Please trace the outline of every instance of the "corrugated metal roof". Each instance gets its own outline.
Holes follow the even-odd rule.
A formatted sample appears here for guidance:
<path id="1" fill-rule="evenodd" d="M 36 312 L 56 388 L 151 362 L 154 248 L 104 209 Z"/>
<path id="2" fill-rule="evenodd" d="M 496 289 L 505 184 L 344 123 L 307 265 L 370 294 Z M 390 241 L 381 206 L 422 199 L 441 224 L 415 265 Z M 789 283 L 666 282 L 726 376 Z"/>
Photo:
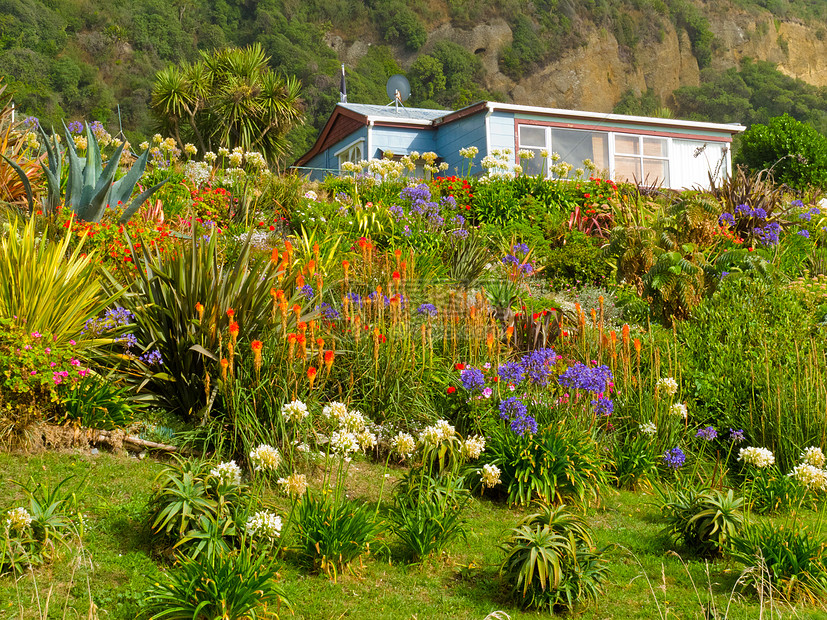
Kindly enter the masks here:
<path id="1" fill-rule="evenodd" d="M 339 103 L 338 105 L 352 111 L 365 116 L 372 120 L 380 118 L 384 120 L 398 120 L 431 121 L 451 113 L 451 110 L 437 110 L 414 108 L 387 106 L 365 104 L 345 103 Z"/>

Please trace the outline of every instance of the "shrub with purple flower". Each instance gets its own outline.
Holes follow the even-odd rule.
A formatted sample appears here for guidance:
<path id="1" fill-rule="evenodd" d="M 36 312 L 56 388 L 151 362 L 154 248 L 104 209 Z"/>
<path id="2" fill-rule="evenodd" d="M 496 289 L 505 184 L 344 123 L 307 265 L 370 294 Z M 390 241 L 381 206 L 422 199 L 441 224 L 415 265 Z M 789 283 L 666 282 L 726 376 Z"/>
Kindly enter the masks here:
<path id="1" fill-rule="evenodd" d="M 602 394 L 606 392 L 613 378 L 610 368 L 604 365 L 600 366 L 590 367 L 580 363 L 576 363 L 559 376 L 559 382 L 562 386 L 577 389 L 583 389 L 588 390 L 596 394 Z"/>
<path id="2" fill-rule="evenodd" d="M 461 371 L 460 378 L 466 390 L 472 393 L 481 393 L 485 385 L 485 379 L 481 370 L 471 367 L 469 367 Z"/>
<path id="3" fill-rule="evenodd" d="M 707 441 L 711 441 L 715 439 L 718 434 L 716 430 L 711 426 L 707 426 L 696 433 L 695 437 L 703 439 Z"/>
<path id="4" fill-rule="evenodd" d="M 595 415 L 610 416 L 614 410 L 614 401 L 601 395 L 600 395 L 596 399 L 591 401 L 591 405 L 593 406 Z"/>
<path id="5" fill-rule="evenodd" d="M 501 401 L 499 405 L 500 418 L 507 420 L 510 420 L 516 417 L 524 417 L 528 415 L 527 408 L 525 404 L 517 397 L 510 397 Z"/>
<path id="6" fill-rule="evenodd" d="M 675 471 L 684 465 L 686 461 L 686 455 L 678 446 L 665 452 L 663 456 L 663 463 Z"/>
<path id="7" fill-rule="evenodd" d="M 730 441 L 736 444 L 746 441 L 745 432 L 743 429 L 735 430 L 731 428 L 729 430 L 729 437 Z"/>
<path id="8" fill-rule="evenodd" d="M 336 320 L 340 318 L 340 313 L 327 302 L 323 302 L 320 306 L 317 306 L 323 318 L 330 321 Z"/>
<path id="9" fill-rule="evenodd" d="M 436 317 L 438 313 L 437 308 L 433 304 L 429 303 L 422 303 L 417 309 L 417 314 L 421 315 L 425 315 L 431 317 Z"/>
<path id="10" fill-rule="evenodd" d="M 163 359 L 162 355 L 158 349 L 154 349 L 154 350 L 144 353 L 140 358 L 145 364 L 150 365 L 163 365 Z"/>
<path id="11" fill-rule="evenodd" d="M 525 378 L 525 368 L 520 362 L 507 362 L 499 367 L 497 372 L 500 381 L 506 384 L 518 385 Z"/>
<path id="12" fill-rule="evenodd" d="M 531 384 L 542 386 L 546 386 L 550 378 L 554 373 L 557 357 L 555 352 L 549 348 L 541 348 L 524 355 L 520 362 Z"/>
<path id="13" fill-rule="evenodd" d="M 309 284 L 305 284 L 305 285 L 301 287 L 300 291 L 302 295 L 303 295 L 308 299 L 310 299 L 315 295 L 313 287 Z"/>

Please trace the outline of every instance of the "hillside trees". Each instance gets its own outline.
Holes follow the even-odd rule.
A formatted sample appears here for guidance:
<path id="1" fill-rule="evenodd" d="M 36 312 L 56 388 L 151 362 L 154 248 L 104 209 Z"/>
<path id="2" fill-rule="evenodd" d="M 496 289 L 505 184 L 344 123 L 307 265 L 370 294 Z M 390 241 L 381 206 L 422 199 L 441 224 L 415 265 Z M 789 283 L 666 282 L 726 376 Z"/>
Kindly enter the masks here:
<path id="1" fill-rule="evenodd" d="M 268 67 L 268 58 L 258 43 L 243 49 L 233 48 L 202 53 L 201 58 L 194 62 L 168 67 L 158 73 L 152 94 L 152 107 L 182 148 L 184 140 L 193 139 L 202 153 L 221 147 L 260 151 L 272 163 L 288 152 L 285 136 L 292 127 L 303 120 L 303 103 L 300 97 L 301 85 L 296 78 L 283 76 Z"/>

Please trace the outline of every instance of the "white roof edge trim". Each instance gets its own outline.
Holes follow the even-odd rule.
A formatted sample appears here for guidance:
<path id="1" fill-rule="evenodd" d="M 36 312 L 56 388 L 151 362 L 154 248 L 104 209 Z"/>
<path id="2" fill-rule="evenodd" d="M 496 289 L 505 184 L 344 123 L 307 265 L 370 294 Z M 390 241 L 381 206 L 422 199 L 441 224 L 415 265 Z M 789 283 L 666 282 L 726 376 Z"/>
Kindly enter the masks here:
<path id="1" fill-rule="evenodd" d="M 497 110 L 540 114 L 549 115 L 555 114 L 577 118 L 621 122 L 642 122 L 670 127 L 682 127 L 713 130 L 734 133 L 739 133 L 746 130 L 746 126 L 738 124 L 724 124 L 694 121 L 625 115 L 618 114 L 581 111 L 514 104 L 500 103 L 488 101 L 487 105 L 488 109 L 493 111 Z"/>
<path id="2" fill-rule="evenodd" d="M 367 118 L 368 122 L 383 122 L 403 124 L 423 126 L 432 126 L 435 119 L 430 120 L 420 119 L 409 119 L 397 117 L 373 116 L 368 114 Z"/>

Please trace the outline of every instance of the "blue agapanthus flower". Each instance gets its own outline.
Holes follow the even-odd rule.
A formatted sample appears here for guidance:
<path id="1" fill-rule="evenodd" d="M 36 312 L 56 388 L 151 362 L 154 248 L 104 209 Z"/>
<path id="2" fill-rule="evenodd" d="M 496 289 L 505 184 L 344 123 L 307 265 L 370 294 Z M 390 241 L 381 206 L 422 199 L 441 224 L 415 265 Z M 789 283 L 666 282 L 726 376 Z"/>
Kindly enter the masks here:
<path id="1" fill-rule="evenodd" d="M 676 470 L 683 466 L 686 461 L 686 454 L 678 447 L 666 451 L 663 456 L 663 460 L 664 464 L 673 469 Z"/>
<path id="2" fill-rule="evenodd" d="M 481 392 L 485 386 L 485 379 L 481 370 L 471 367 L 469 367 L 461 371 L 460 378 L 466 390 L 472 393 Z"/>
<path id="3" fill-rule="evenodd" d="M 431 317 L 436 317 L 438 313 L 437 309 L 434 304 L 428 303 L 422 303 L 417 309 L 417 314 L 430 316 Z"/>
<path id="4" fill-rule="evenodd" d="M 517 385 L 525 378 L 525 368 L 520 362 L 507 362 L 499 367 L 497 372 L 500 381 L 506 384 L 510 384 Z"/>
<path id="5" fill-rule="evenodd" d="M 516 417 L 524 417 L 528 414 L 526 405 L 517 397 L 510 397 L 501 401 L 499 405 L 500 418 L 508 420 L 514 419 Z"/>

